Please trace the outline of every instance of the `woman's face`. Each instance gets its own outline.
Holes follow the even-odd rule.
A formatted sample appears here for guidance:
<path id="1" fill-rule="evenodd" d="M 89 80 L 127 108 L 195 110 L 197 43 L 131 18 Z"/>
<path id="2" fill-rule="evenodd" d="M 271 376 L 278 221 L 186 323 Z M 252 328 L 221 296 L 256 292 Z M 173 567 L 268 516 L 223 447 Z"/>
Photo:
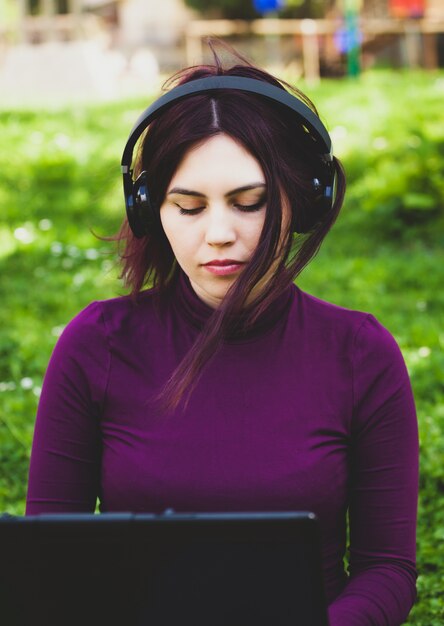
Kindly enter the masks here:
<path id="1" fill-rule="evenodd" d="M 212 308 L 218 307 L 229 288 L 246 266 L 258 243 L 264 222 L 266 210 L 266 193 L 265 176 L 257 160 L 242 146 L 225 134 L 218 134 L 188 152 L 173 175 L 160 210 L 161 223 L 178 263 L 189 278 L 192 286 L 198 296 Z M 251 300 L 270 277 L 266 275 L 255 287 L 247 302 Z M 289 218 L 289 211 L 285 210 L 283 218 L 283 232 Z M 276 263 L 269 273 L 273 273 Z"/>

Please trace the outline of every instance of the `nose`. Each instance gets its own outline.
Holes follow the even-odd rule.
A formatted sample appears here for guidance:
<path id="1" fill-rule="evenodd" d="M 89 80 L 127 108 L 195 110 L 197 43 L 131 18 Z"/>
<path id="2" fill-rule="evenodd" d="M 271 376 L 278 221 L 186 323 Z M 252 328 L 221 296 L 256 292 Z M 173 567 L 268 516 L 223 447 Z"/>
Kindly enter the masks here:
<path id="1" fill-rule="evenodd" d="M 236 232 L 233 218 L 230 214 L 229 209 L 222 207 L 214 207 L 207 212 L 207 219 L 205 227 L 205 239 L 206 243 L 212 246 L 222 246 L 233 243 L 236 238 Z"/>

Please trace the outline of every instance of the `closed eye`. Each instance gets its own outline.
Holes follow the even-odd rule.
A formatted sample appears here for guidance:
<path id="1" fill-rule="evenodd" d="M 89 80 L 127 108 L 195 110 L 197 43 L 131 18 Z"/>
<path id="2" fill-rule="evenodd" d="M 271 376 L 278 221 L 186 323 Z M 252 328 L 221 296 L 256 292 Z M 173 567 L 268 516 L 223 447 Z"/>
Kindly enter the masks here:
<path id="1" fill-rule="evenodd" d="M 262 199 L 262 200 L 255 204 L 251 205 L 242 205 L 238 204 L 234 205 L 242 211 L 248 212 L 252 212 L 260 210 L 264 205 L 265 203 L 265 199 Z"/>
<path id="2" fill-rule="evenodd" d="M 193 209 L 185 209 L 176 203 L 176 206 L 178 206 L 180 210 L 181 211 L 179 211 L 181 215 L 193 215 L 197 214 L 201 211 L 202 211 L 204 207 L 201 207 Z"/>
<path id="3" fill-rule="evenodd" d="M 263 207 L 265 203 L 265 199 L 261 199 L 258 203 L 252 205 L 248 205 L 234 204 L 233 206 L 237 208 L 243 212 L 254 212 L 259 210 Z M 202 211 L 206 207 L 199 207 L 192 209 L 185 209 L 178 204 L 174 203 L 179 207 L 181 215 L 195 215 Z"/>

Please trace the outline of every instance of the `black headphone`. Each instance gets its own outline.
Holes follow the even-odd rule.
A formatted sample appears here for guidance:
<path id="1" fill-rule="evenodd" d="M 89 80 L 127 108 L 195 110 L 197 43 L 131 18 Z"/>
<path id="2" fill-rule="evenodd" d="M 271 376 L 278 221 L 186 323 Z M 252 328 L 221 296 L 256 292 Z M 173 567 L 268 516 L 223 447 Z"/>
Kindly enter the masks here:
<path id="1" fill-rule="evenodd" d="M 284 105 L 294 112 L 295 116 L 310 138 L 314 154 L 317 158 L 316 175 L 312 180 L 312 190 L 313 196 L 310 203 L 310 219 L 296 230 L 300 232 L 308 232 L 332 207 L 334 200 L 335 172 L 330 135 L 316 114 L 303 102 L 285 90 L 261 80 L 234 76 L 216 76 L 197 79 L 175 87 L 160 97 L 141 114 L 132 129 L 124 150 L 121 162 L 126 210 L 129 225 L 135 237 L 141 238 L 147 234 L 151 225 L 157 221 L 155 210 L 150 201 L 145 171 L 141 172 L 135 182 L 132 176 L 133 172 L 131 168 L 134 148 L 138 139 L 151 122 L 158 117 L 173 103 L 193 94 L 222 89 L 231 89 L 255 93 L 269 99 Z"/>

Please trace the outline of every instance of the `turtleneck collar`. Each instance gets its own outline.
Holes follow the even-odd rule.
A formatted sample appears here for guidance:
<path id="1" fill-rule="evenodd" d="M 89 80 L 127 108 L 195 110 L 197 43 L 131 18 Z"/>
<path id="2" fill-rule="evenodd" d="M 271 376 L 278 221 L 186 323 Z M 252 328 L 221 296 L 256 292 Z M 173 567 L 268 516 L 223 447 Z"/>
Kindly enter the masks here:
<path id="1" fill-rule="evenodd" d="M 200 331 L 207 321 L 216 310 L 201 300 L 194 290 L 187 275 L 180 269 L 173 288 L 172 300 L 179 313 L 193 326 Z M 245 340 L 250 340 L 268 332 L 280 321 L 281 321 L 289 309 L 295 293 L 296 285 L 291 285 L 282 292 L 259 317 L 253 325 L 246 330 L 233 330 L 226 336 L 226 341 L 230 342 L 241 342 Z"/>

